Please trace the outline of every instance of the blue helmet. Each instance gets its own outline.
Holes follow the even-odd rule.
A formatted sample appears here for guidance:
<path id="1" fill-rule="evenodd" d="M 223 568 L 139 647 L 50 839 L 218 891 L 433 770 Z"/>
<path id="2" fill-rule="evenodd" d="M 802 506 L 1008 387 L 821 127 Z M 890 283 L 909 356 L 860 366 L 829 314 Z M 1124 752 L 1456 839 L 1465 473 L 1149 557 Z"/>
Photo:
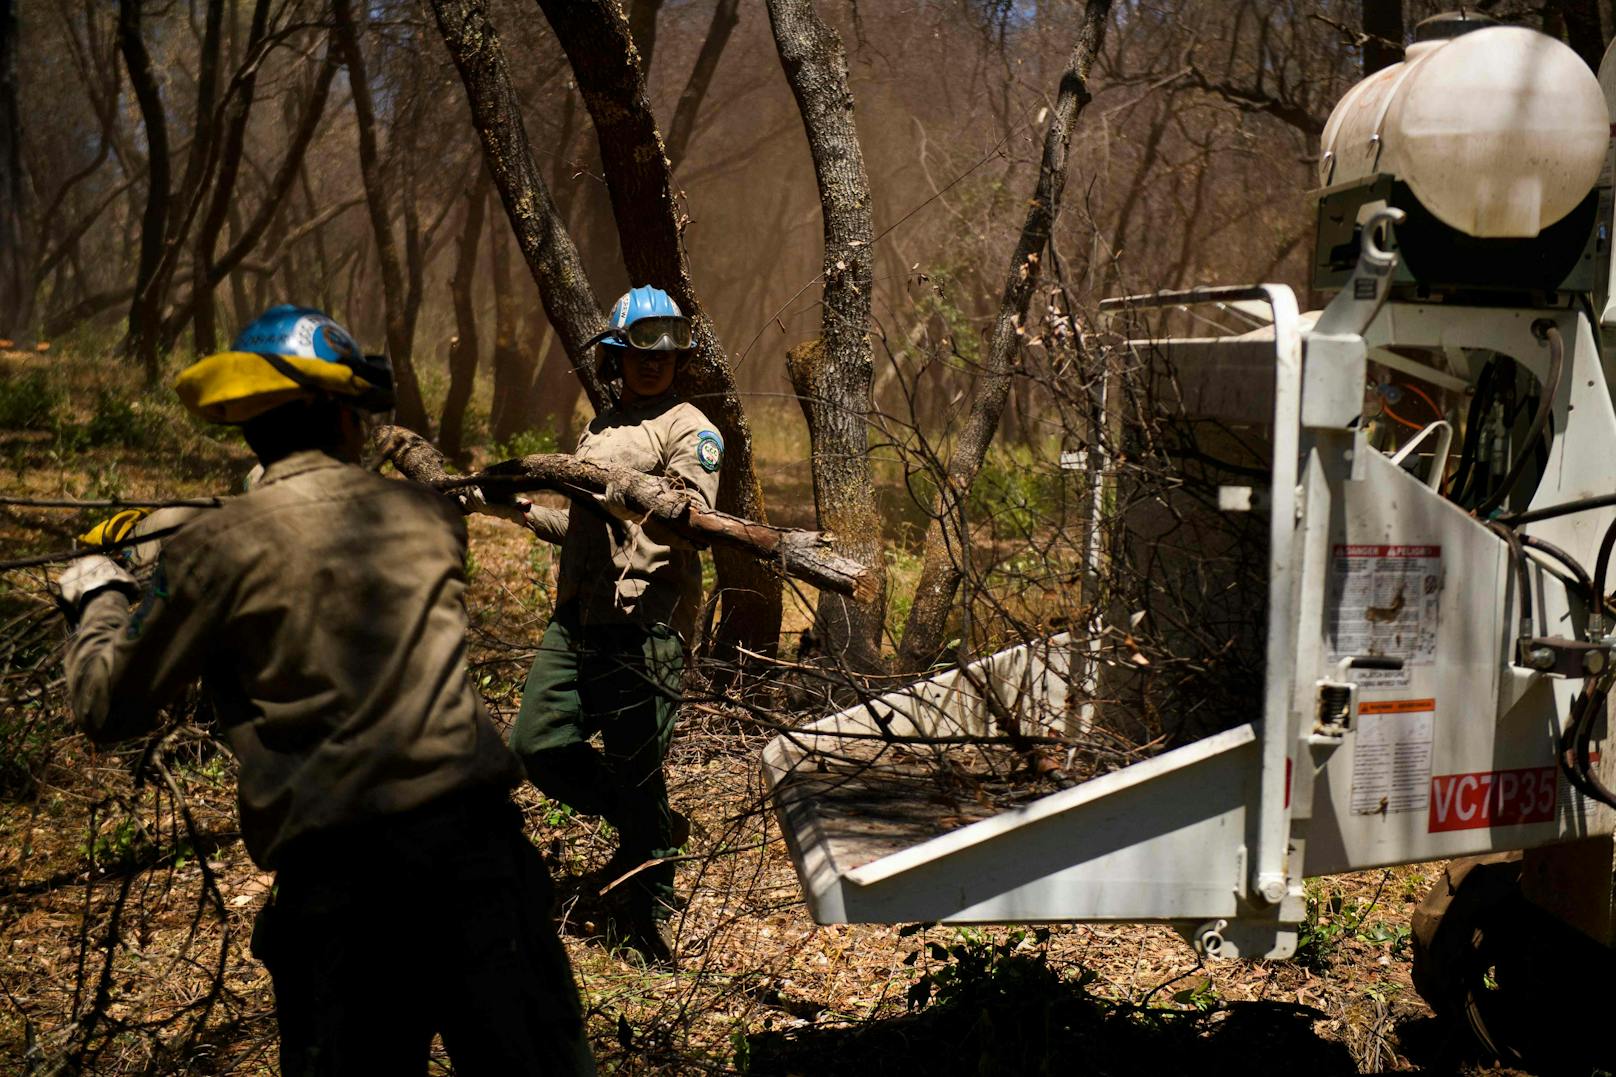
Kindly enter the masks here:
<path id="1" fill-rule="evenodd" d="M 349 331 L 321 310 L 289 304 L 281 304 L 272 307 L 240 330 L 231 346 L 232 351 L 270 356 L 318 360 L 346 367 L 373 387 L 357 403 L 372 410 L 385 410 L 392 406 L 393 380 L 391 364 L 386 355 L 364 355 Z"/>
<path id="2" fill-rule="evenodd" d="M 270 308 L 243 328 L 232 342 L 231 349 L 240 352 L 297 357 L 343 363 L 362 358 L 360 349 L 346 330 L 326 314 L 316 309 L 287 304 L 282 304 Z"/>
<path id="3" fill-rule="evenodd" d="M 292 400 L 312 395 L 330 395 L 363 410 L 384 411 L 393 406 L 393 376 L 387 356 L 363 354 L 347 330 L 321 311 L 291 305 L 275 305 L 240 331 L 228 351 L 205 357 L 181 373 L 174 386 L 187 408 L 212 422 L 241 423 Z"/>
<path id="4" fill-rule="evenodd" d="M 608 315 L 608 328 L 597 340 L 602 346 L 600 369 L 603 378 L 609 380 L 618 374 L 618 359 L 624 349 L 655 351 L 682 351 L 692 346 L 691 322 L 666 292 L 653 286 L 639 286 L 631 289 L 616 301 Z"/>

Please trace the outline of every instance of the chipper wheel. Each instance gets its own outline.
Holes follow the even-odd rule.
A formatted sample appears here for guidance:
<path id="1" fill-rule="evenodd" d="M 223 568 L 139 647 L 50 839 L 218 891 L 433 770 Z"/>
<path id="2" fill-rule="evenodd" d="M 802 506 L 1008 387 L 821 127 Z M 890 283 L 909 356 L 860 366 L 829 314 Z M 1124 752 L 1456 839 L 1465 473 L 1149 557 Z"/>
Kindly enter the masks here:
<path id="1" fill-rule="evenodd" d="M 1412 919 L 1414 986 L 1438 1016 L 1468 1030 L 1482 1049 L 1505 1063 L 1541 1073 L 1587 1073 L 1616 1064 L 1616 1040 L 1607 1031 L 1616 983 L 1616 954 L 1529 902 L 1521 892 L 1521 853 L 1515 852 L 1453 860 L 1417 907 Z"/>

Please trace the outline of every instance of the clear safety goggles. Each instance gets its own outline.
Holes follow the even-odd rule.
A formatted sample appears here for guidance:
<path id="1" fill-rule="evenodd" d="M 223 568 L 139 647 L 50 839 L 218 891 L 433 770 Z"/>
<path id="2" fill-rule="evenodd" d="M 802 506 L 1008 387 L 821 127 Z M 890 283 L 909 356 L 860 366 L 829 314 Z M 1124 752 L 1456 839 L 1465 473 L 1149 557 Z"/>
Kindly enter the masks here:
<path id="1" fill-rule="evenodd" d="M 691 347 L 692 331 L 689 319 L 676 316 L 642 317 L 618 331 L 622 339 L 626 339 L 629 346 L 639 350 L 681 350 Z"/>

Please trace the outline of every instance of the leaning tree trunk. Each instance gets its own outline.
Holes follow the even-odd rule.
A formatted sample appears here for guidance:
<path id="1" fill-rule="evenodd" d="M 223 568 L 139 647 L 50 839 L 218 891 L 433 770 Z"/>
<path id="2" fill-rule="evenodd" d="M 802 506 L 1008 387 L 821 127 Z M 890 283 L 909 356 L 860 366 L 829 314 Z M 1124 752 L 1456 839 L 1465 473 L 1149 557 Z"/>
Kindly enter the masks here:
<path id="1" fill-rule="evenodd" d="M 466 463 L 462 445 L 465 410 L 474 386 L 479 346 L 473 291 L 476 275 L 480 237 L 484 228 L 485 209 L 488 196 L 488 177 L 485 169 L 468 197 L 461 237 L 450 285 L 457 330 L 449 355 L 449 384 L 440 425 L 440 446 L 445 456 L 462 466 Z"/>
<path id="2" fill-rule="evenodd" d="M 1012 384 L 1024 319 L 1040 277 L 1040 260 L 1048 244 L 1065 181 L 1069 141 L 1077 117 L 1088 101 L 1087 76 L 1103 42 L 1111 0 L 1087 0 L 1081 30 L 1060 84 L 1057 100 L 1046 133 L 1039 176 L 1010 266 L 983 371 L 973 384 L 968 418 L 959 435 L 936 500 L 923 547 L 922 573 L 899 649 L 899 668 L 912 673 L 928 667 L 942 650 L 950 614 L 970 559 L 970 531 L 965 502 L 991 443 Z"/>
<path id="3" fill-rule="evenodd" d="M 161 299 L 158 286 L 170 197 L 170 162 L 166 115 L 141 29 L 141 0 L 120 0 L 117 30 L 120 47 L 145 128 L 148 149 L 147 198 L 141 221 L 139 258 L 128 320 L 128 346 L 130 357 L 141 365 L 148 385 L 155 385 L 161 375 L 158 352 Z"/>
<path id="4" fill-rule="evenodd" d="M 20 338 L 28 335 L 27 324 L 33 291 L 32 259 L 24 239 L 28 234 L 25 202 L 27 188 L 23 174 L 22 147 L 22 124 L 17 75 L 20 25 L 17 0 L 4 0 L 0 7 L 0 338 Z"/>
<path id="5" fill-rule="evenodd" d="M 519 337 L 532 365 L 523 406 L 523 429 L 549 429 L 561 449 L 568 449 L 576 444 L 575 414 L 583 387 L 566 348 L 564 339 L 539 312 L 530 312 L 524 317 Z M 550 182 L 553 189 L 557 214 L 571 232 L 578 228 L 578 218 L 574 213 L 581 185 L 572 173 L 572 145 L 579 118 L 578 94 L 566 92 L 559 132 L 552 148 L 554 160 Z M 598 280 L 604 262 L 610 262 L 611 255 L 601 253 L 612 246 L 610 236 L 597 235 L 597 214 L 587 214 L 579 255 L 585 259 L 585 272 L 590 280 Z M 593 364 L 597 356 L 585 356 L 583 362 Z"/>
<path id="6" fill-rule="evenodd" d="M 1402 0 L 1362 0 L 1362 31 L 1366 39 L 1363 47 L 1362 72 L 1365 77 L 1403 60 L 1404 20 Z"/>
<path id="7" fill-rule="evenodd" d="M 692 319 L 695 353 L 676 383 L 682 396 L 699 404 L 722 434 L 726 448 L 719 493 L 719 504 L 727 511 L 766 522 L 763 494 L 755 473 L 750 428 L 730 366 L 711 321 L 697 299 L 681 239 L 682 215 L 662 139 L 646 95 L 644 76 L 623 10 L 612 0 L 538 0 L 567 55 L 595 127 L 627 271 L 633 283 L 654 284 L 668 291 Z M 736 645 L 771 654 L 777 645 L 782 609 L 780 582 L 756 562 L 726 549 L 714 549 L 722 606 L 716 641 L 726 650 Z"/>
<path id="8" fill-rule="evenodd" d="M 1585 61 L 1591 69 L 1597 72 L 1603 56 L 1605 44 L 1597 0 L 1558 0 L 1550 6 L 1556 7 L 1564 25 L 1567 42 Z"/>
<path id="9" fill-rule="evenodd" d="M 413 329 L 404 267 L 391 226 L 393 196 L 384 179 L 375 136 L 375 118 L 352 0 L 334 0 L 335 31 L 348 72 L 358 137 L 360 169 L 376 247 L 377 260 L 382 279 L 387 349 L 393 366 L 399 423 L 429 435 L 430 425 L 413 365 Z"/>
<path id="10" fill-rule="evenodd" d="M 524 413 L 532 388 L 534 370 L 532 361 L 518 346 L 518 300 L 513 283 L 507 244 L 508 226 L 503 216 L 495 214 L 490 219 L 489 254 L 494 313 L 494 339 L 491 352 L 492 398 L 490 418 L 491 436 L 496 443 L 507 442 L 527 425 Z"/>
<path id="11" fill-rule="evenodd" d="M 213 288 L 209 282 L 219 235 L 225 222 L 228 206 L 235 196 L 235 187 L 244 153 L 246 133 L 254 103 L 258 62 L 249 59 L 250 66 L 240 75 L 239 85 L 227 104 L 224 120 L 225 132 L 219 153 L 216 179 L 194 241 L 193 254 L 195 268 L 192 299 L 189 304 L 193 317 L 193 350 L 200 355 L 215 350 L 217 337 Z M 244 52 L 250 59 L 260 48 L 268 29 L 270 0 L 257 0 L 254 6 Z"/>
<path id="12" fill-rule="evenodd" d="M 315 137 L 329 97 L 329 89 L 339 68 L 337 41 L 331 41 L 295 125 L 291 125 L 282 162 L 270 179 L 255 214 L 243 222 L 235 188 L 239 157 L 226 156 L 229 177 L 222 172 L 199 230 L 199 251 L 205 244 L 209 253 L 205 271 L 199 269 L 189 295 L 165 323 L 163 340 L 171 345 L 182 330 L 186 319 L 194 317 L 201 306 L 213 304 L 215 290 L 229 277 L 239 323 L 257 313 L 249 309 L 242 311 L 240 275 L 233 273 L 256 248 L 284 207 L 286 198 L 302 171 L 306 152 Z M 228 222 L 233 241 L 224 253 L 213 259 L 211 253 Z M 197 350 L 203 350 L 207 341 L 200 340 Z"/>
<path id="13" fill-rule="evenodd" d="M 678 169 L 689 146 L 700 109 L 732 32 L 739 21 L 739 0 L 717 0 L 708 30 L 676 107 L 667 138 L 667 156 L 671 168 Z M 645 66 L 649 70 L 648 59 Z"/>
<path id="14" fill-rule="evenodd" d="M 606 400 L 605 390 L 584 352 L 584 344 L 606 325 L 578 254 L 535 163 L 497 31 L 488 18 L 486 0 L 430 0 L 439 29 L 462 80 L 485 157 L 519 245 L 539 290 L 544 311 L 566 345 L 566 350 L 597 412 Z"/>
<path id="15" fill-rule="evenodd" d="M 834 533 L 849 556 L 879 570 L 882 562 L 883 535 L 869 460 L 868 418 L 874 367 L 867 328 L 872 295 L 873 227 L 869 181 L 854 120 L 854 101 L 848 83 L 846 56 L 838 35 L 819 18 L 811 0 L 768 0 L 768 10 L 781 62 L 798 104 L 814 164 L 823 216 L 823 300 L 820 338 L 791 350 L 786 363 L 810 430 L 812 478 L 819 528 Z M 840 594 L 820 593 L 814 629 L 826 656 L 860 673 L 879 669 L 885 576 L 873 602 L 861 605 Z"/>

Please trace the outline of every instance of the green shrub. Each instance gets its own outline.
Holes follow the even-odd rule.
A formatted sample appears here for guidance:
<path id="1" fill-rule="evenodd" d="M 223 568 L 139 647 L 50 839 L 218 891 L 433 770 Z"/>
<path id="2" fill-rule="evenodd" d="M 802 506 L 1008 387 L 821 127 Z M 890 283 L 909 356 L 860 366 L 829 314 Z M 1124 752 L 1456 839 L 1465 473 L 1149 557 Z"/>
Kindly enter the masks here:
<path id="1" fill-rule="evenodd" d="M 514 459 L 536 454 L 553 453 L 558 451 L 557 437 L 553 431 L 546 427 L 522 431 L 511 437 L 508 441 L 494 444 L 490 449 L 491 456 L 496 460 Z"/>
<path id="2" fill-rule="evenodd" d="M 146 402 L 129 400 L 104 388 L 97 391 L 91 417 L 83 430 L 85 442 L 91 446 L 119 446 L 132 449 L 152 449 L 161 446 L 165 429 L 165 420 L 158 410 Z"/>
<path id="3" fill-rule="evenodd" d="M 1392 957 L 1404 956 L 1410 944 L 1410 928 L 1405 924 L 1369 919 L 1376 908 L 1378 898 L 1367 901 L 1348 897 L 1338 889 L 1327 889 L 1316 881 L 1307 883 L 1305 919 L 1298 932 L 1298 944 L 1294 959 L 1297 965 L 1318 971 L 1328 968 L 1345 942 L 1351 939 L 1374 946 L 1388 946 Z"/>
<path id="4" fill-rule="evenodd" d="M 1023 534 L 1049 522 L 1059 512 L 1063 483 L 1070 481 L 1070 475 L 1054 467 L 1026 445 L 995 447 L 989 454 L 971 489 L 967 502 L 968 512 L 974 521 L 996 520 L 1002 529 Z"/>
<path id="5" fill-rule="evenodd" d="M 8 376 L 0 382 L 0 429 L 23 430 L 54 430 L 59 423 L 58 413 L 63 401 L 62 393 L 51 381 L 44 371 L 35 370 L 19 376 Z"/>
<path id="6" fill-rule="evenodd" d="M 958 929 L 958 941 L 948 946 L 934 941 L 925 943 L 924 952 L 935 963 L 910 986 L 905 1000 L 911 1012 L 931 1005 L 960 1007 L 969 1013 L 1001 1003 L 1021 1004 L 1033 999 L 1050 999 L 1066 982 L 1059 971 L 1050 964 L 1046 946 L 1050 930 L 1041 927 L 1031 934 L 1017 929 L 996 943 L 975 928 Z M 1097 977 L 1092 971 L 1086 969 L 1069 985 L 1081 992 Z M 918 950 L 907 958 L 905 964 L 914 964 L 922 954 Z"/>

